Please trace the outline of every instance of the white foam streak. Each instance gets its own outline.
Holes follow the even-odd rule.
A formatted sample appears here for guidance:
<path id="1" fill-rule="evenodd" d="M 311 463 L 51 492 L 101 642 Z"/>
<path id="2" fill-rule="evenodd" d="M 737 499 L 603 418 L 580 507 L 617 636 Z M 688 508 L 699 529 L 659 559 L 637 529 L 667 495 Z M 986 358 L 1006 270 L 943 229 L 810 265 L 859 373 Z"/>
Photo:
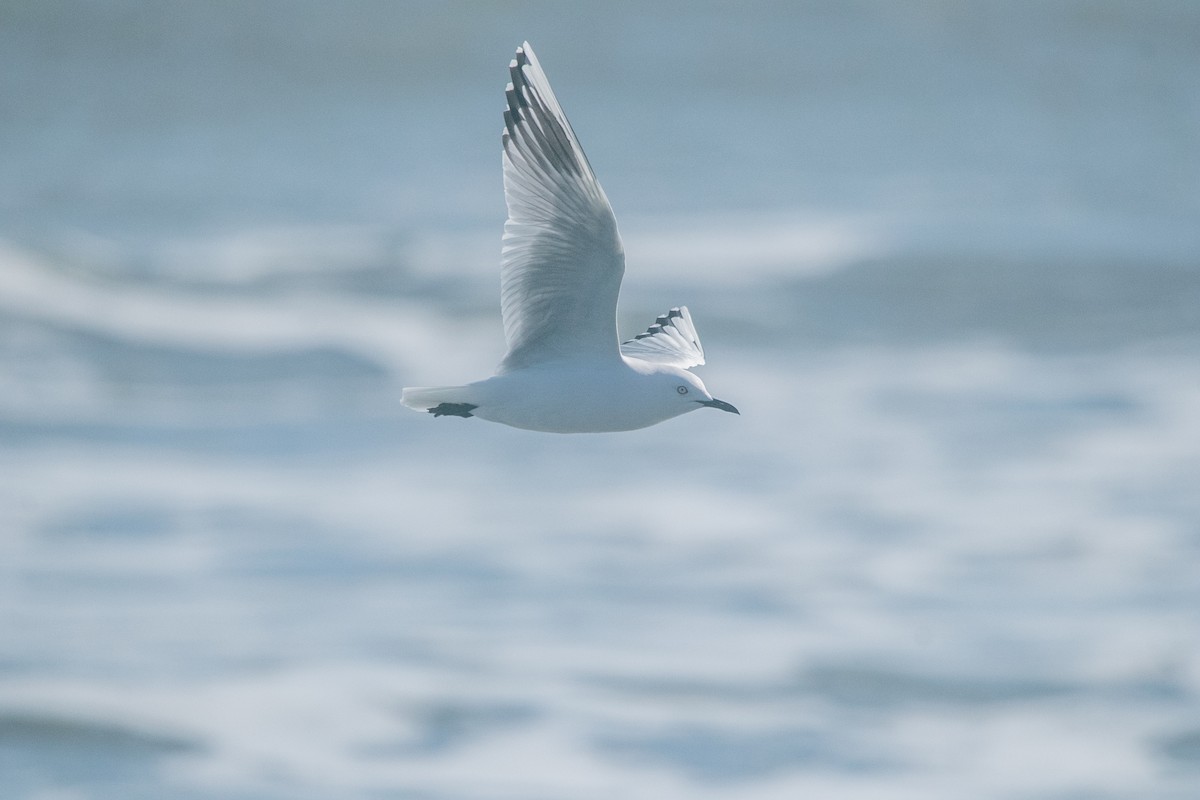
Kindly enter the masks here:
<path id="1" fill-rule="evenodd" d="M 622 232 L 628 260 L 639 265 L 638 279 L 680 281 L 686 284 L 716 282 L 723 286 L 753 284 L 772 281 L 784 276 L 808 276 L 826 274 L 878 254 L 886 244 L 870 219 L 863 217 L 831 217 L 799 210 L 790 212 L 773 211 L 766 213 L 734 212 L 712 215 L 622 221 Z"/>
<path id="2" fill-rule="evenodd" d="M 109 281 L 57 269 L 34 256 L 0 243 L 0 308 L 18 317 L 29 317 L 130 341 L 191 348 L 199 350 L 258 351 L 310 347 L 342 347 L 395 368 L 421 357 L 421 353 L 436 349 L 438 317 L 412 301 L 348 299 L 297 291 L 265 300 L 245 297 L 207 296 Z"/>

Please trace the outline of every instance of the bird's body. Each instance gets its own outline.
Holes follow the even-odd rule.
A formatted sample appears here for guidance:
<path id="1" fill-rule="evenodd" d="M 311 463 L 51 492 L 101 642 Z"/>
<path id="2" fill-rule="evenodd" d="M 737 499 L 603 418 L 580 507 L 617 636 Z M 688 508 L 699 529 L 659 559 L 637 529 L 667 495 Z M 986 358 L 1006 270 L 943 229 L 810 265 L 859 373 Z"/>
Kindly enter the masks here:
<path id="1" fill-rule="evenodd" d="M 624 253 L 612 209 L 527 42 L 511 64 L 503 142 L 505 191 L 509 214 L 502 242 L 501 305 L 508 351 L 495 376 L 465 386 L 405 389 L 401 401 L 408 407 L 441 416 L 477 417 L 523 429 L 560 433 L 624 431 L 646 427 L 706 405 L 736 413 L 735 407 L 714 398 L 687 368 L 704 363 L 703 351 L 686 306 L 672 309 L 644 333 L 622 344 L 616 336 L 616 303 L 624 268 Z"/>
<path id="2" fill-rule="evenodd" d="M 473 416 L 523 429 L 559 433 L 627 431 L 646 427 L 690 411 L 711 400 L 697 378 L 681 369 L 652 364 L 631 358 L 615 362 L 552 363 L 525 368 L 459 387 L 405 390 L 405 402 L 431 412 L 446 403 L 439 416 Z"/>

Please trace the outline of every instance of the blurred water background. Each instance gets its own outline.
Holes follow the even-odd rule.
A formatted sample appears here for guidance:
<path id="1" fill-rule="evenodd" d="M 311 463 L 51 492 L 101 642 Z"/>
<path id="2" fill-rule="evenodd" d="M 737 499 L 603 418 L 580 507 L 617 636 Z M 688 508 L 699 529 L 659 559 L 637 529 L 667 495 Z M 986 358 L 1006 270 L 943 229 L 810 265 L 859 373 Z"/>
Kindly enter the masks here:
<path id="1" fill-rule="evenodd" d="M 393 798 L 406 800 L 701 799 L 1191 800 L 1200 793 L 1200 4 L 1185 2 L 451 3 L 65 2 L 0 2 L 0 796 L 24 800 Z M 503 208 L 499 144 L 507 61 L 523 38 L 531 39 L 615 207 L 629 253 L 621 332 L 632 335 L 673 304 L 690 305 L 710 357 L 700 375 L 744 416 L 700 412 L 633 434 L 562 437 L 413 414 L 398 406 L 400 386 L 463 382 L 487 375 L 502 355 L 497 268 Z"/>

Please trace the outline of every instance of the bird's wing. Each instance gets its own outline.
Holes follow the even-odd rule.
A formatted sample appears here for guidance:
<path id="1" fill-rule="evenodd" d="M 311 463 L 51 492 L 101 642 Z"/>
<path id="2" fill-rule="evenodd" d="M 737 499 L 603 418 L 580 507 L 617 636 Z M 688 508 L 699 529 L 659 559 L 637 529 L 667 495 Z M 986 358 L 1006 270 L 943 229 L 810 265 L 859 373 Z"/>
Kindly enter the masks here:
<path id="1" fill-rule="evenodd" d="M 617 298 L 624 269 L 624 254 L 612 209 L 528 42 L 524 43 L 509 66 L 512 80 L 506 91 L 508 107 L 504 114 L 503 155 L 505 193 L 508 211 L 502 246 L 501 306 L 508 351 L 500 366 L 500 372 L 555 360 L 615 359 L 619 357 L 615 319 Z"/>
<path id="2" fill-rule="evenodd" d="M 703 348 L 687 308 L 683 306 L 672 309 L 667 313 L 658 317 L 653 325 L 645 332 L 620 345 L 621 354 L 645 361 L 674 366 L 685 369 L 705 363 Z"/>

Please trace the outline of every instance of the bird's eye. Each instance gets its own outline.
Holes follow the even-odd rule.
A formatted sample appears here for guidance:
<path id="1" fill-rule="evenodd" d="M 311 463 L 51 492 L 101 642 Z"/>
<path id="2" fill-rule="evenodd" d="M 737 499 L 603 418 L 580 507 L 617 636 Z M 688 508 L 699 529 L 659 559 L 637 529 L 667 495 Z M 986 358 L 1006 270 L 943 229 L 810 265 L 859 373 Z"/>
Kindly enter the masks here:
<path id="1" fill-rule="evenodd" d="M 686 395 L 689 391 L 686 386 L 681 385 L 676 388 L 679 395 Z"/>

